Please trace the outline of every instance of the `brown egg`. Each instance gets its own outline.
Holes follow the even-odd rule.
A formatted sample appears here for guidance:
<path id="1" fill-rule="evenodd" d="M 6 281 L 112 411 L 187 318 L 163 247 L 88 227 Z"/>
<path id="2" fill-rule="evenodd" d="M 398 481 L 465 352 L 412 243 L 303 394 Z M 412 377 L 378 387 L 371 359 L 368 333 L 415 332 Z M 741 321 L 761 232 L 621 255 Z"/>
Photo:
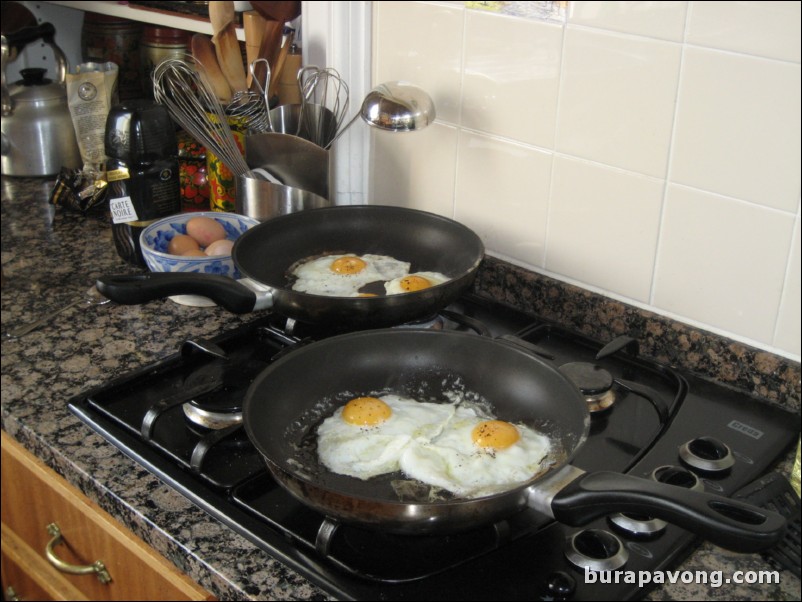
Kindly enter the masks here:
<path id="1" fill-rule="evenodd" d="M 196 249 L 191 249 L 183 253 L 182 256 L 194 256 L 207 257 L 206 253 L 202 250 L 198 248 Z"/>
<path id="2" fill-rule="evenodd" d="M 167 251 L 169 254 L 176 255 L 185 255 L 189 251 L 196 250 L 200 250 L 200 246 L 194 238 L 190 236 L 181 234 L 177 234 L 172 238 L 168 244 Z"/>
<path id="3" fill-rule="evenodd" d="M 226 235 L 224 227 L 218 222 L 212 218 L 199 216 L 189 219 L 186 226 L 188 235 L 195 239 L 200 246 L 205 248 L 215 241 L 225 239 Z"/>

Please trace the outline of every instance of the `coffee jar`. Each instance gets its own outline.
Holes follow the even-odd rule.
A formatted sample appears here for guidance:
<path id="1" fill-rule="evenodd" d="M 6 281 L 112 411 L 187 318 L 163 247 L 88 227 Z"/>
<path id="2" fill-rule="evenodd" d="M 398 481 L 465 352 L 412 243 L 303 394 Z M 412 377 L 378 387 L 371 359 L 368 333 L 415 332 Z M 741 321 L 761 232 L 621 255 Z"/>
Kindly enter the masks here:
<path id="1" fill-rule="evenodd" d="M 143 91 L 140 64 L 140 42 L 142 37 L 143 25 L 137 22 L 116 17 L 87 12 L 84 17 L 81 35 L 81 49 L 83 61 L 100 63 L 113 62 L 119 67 L 119 73 L 117 83 L 119 100 L 141 98 Z"/>
<path id="2" fill-rule="evenodd" d="M 141 76 L 143 84 L 144 93 L 147 98 L 153 98 L 153 89 L 152 74 L 156 66 L 166 59 L 179 59 L 184 60 L 190 52 L 189 47 L 191 36 L 189 32 L 179 29 L 149 25 L 144 27 L 140 47 Z"/>
<path id="3" fill-rule="evenodd" d="M 166 108 L 147 99 L 136 99 L 123 102 L 111 109 L 106 122 L 105 145 L 110 210 L 114 243 L 118 253 L 126 262 L 141 267 L 146 267 L 141 251 L 139 236 L 144 228 L 160 218 L 179 213 L 181 208 L 180 182 L 177 141 L 175 127 Z"/>
<path id="4" fill-rule="evenodd" d="M 187 133 L 180 130 L 177 134 L 178 148 L 178 159 L 180 175 L 181 195 L 181 212 L 210 211 L 210 189 L 207 177 L 207 166 L 206 149 Z"/>

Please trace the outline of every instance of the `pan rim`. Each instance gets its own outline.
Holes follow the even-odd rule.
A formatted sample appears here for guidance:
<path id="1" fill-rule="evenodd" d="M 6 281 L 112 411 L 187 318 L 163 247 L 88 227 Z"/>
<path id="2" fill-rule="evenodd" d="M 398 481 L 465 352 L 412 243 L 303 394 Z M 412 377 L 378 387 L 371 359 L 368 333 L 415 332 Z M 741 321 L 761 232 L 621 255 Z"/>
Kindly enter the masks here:
<path id="1" fill-rule="evenodd" d="M 461 222 L 442 215 L 427 211 L 405 207 L 381 204 L 364 204 L 360 205 L 339 205 L 312 208 L 302 211 L 281 215 L 251 227 L 236 240 L 231 254 L 236 266 L 245 277 L 277 291 L 284 291 L 300 298 L 319 299 L 336 299 L 342 301 L 367 301 L 386 300 L 389 296 L 367 297 L 348 297 L 319 295 L 296 291 L 287 286 L 278 286 L 264 282 L 253 271 L 246 268 L 238 258 L 240 248 L 252 238 L 258 238 L 260 230 L 279 228 L 284 224 L 307 220 L 310 215 L 330 213 L 336 211 L 342 214 L 346 213 L 377 212 L 407 213 L 411 215 L 423 216 L 434 221 L 438 221 L 460 231 L 472 240 L 476 257 L 471 264 L 445 282 L 424 290 L 433 291 L 467 278 L 473 278 L 485 255 L 484 243 L 476 232 Z M 422 293 L 418 291 L 392 296 L 401 297 Z"/>

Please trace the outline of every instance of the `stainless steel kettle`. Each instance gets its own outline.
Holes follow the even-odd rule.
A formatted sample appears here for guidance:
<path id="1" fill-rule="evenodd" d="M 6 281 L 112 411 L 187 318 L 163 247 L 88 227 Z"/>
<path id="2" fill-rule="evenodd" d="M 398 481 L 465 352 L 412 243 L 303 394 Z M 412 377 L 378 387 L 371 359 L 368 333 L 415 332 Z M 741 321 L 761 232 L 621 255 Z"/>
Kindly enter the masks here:
<path id="1" fill-rule="evenodd" d="M 48 22 L 38 26 L 21 29 L 16 32 L 2 35 L 1 41 L 2 57 L 2 174 L 13 176 L 50 176 L 59 173 L 62 167 L 77 168 L 81 166 L 81 158 L 68 106 L 65 82 L 67 69 L 67 62 L 63 52 L 54 42 L 55 28 Z M 57 62 L 57 77 L 55 81 L 44 78 L 45 70 L 33 68 L 21 70 L 23 79 L 7 87 L 6 80 L 6 67 L 27 44 L 40 38 L 51 47 Z"/>

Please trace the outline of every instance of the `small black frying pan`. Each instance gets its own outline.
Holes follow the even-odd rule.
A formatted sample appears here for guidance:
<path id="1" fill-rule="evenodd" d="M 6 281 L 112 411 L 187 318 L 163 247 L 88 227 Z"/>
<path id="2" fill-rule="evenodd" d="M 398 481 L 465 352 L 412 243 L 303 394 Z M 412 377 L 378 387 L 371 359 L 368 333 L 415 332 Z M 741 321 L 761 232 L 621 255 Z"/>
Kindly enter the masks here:
<path id="1" fill-rule="evenodd" d="M 318 208 L 280 216 L 262 223 L 245 232 L 236 242 L 232 253 L 235 266 L 256 285 L 215 275 L 179 273 L 151 273 L 140 275 L 104 276 L 98 280 L 98 290 L 108 298 L 121 304 L 138 304 L 172 295 L 193 294 L 208 297 L 231 312 L 242 313 L 271 307 L 280 314 L 304 322 L 354 329 L 390 326 L 431 317 L 462 294 L 473 282 L 484 254 L 484 247 L 478 236 L 467 227 L 451 219 L 427 212 L 397 207 L 360 205 Z M 411 263 L 410 272 L 430 271 L 443 273 L 450 278 L 447 282 L 424 290 L 389 296 L 365 297 L 332 297 L 298 292 L 289 288 L 288 269 L 299 261 L 316 256 L 336 253 L 385 255 Z"/>

